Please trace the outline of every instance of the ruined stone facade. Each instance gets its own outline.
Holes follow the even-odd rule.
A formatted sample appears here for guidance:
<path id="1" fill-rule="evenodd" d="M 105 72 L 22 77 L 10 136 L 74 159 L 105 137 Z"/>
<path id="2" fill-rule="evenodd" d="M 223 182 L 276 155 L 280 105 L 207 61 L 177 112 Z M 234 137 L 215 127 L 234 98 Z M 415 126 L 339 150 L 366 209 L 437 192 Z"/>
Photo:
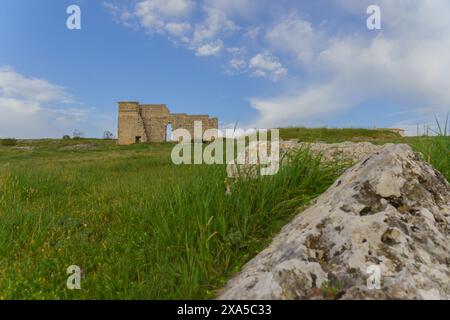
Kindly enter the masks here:
<path id="1" fill-rule="evenodd" d="M 124 145 L 145 142 L 163 142 L 167 141 L 167 126 L 170 124 L 174 130 L 181 128 L 188 130 L 192 138 L 194 138 L 194 121 L 202 121 L 202 136 L 206 129 L 218 129 L 218 118 L 211 118 L 207 115 L 172 114 L 165 104 L 140 104 L 137 102 L 119 102 L 118 131 L 118 144 Z"/>

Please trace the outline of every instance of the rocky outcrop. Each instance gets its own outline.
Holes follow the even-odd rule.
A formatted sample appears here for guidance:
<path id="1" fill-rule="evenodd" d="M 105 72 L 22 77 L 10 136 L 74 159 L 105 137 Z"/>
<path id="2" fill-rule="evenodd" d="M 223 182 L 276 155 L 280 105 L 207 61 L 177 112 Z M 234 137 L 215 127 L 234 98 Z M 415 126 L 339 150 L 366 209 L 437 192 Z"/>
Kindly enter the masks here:
<path id="1" fill-rule="evenodd" d="M 347 142 L 331 144 L 323 143 L 310 143 L 298 142 L 294 140 L 280 142 L 280 149 L 283 152 L 303 148 L 309 148 L 314 155 L 320 155 L 323 162 L 328 162 L 337 160 L 341 160 L 351 162 L 355 162 L 374 153 L 382 148 L 382 146 L 375 145 L 369 142 L 358 142 L 360 143 Z"/>
<path id="2" fill-rule="evenodd" d="M 75 145 L 71 145 L 63 147 L 60 148 L 60 150 L 70 151 L 75 150 L 93 150 L 97 149 L 96 145 L 94 144 L 77 144 Z"/>
<path id="3" fill-rule="evenodd" d="M 34 149 L 34 147 L 32 146 L 16 146 L 18 147 L 13 147 L 13 149 L 21 151 L 33 151 Z"/>
<path id="4" fill-rule="evenodd" d="M 450 185 L 442 175 L 420 159 L 407 145 L 387 145 L 380 150 L 362 160 L 343 174 L 326 193 L 320 196 L 312 206 L 297 216 L 292 222 L 285 226 L 269 247 L 260 253 L 245 266 L 242 272 L 232 279 L 219 295 L 220 299 L 449 299 L 450 292 Z"/>
<path id="5" fill-rule="evenodd" d="M 346 163 L 354 163 L 381 149 L 383 147 L 367 142 L 362 142 L 358 143 L 348 142 L 330 144 L 324 143 L 312 143 L 300 142 L 296 140 L 279 141 L 279 161 L 283 164 L 284 155 L 289 152 L 307 148 L 314 156 L 320 156 L 323 163 L 324 162 L 340 161 Z M 270 153 L 272 148 L 271 144 L 265 141 L 252 142 L 248 147 L 246 147 L 245 152 L 240 153 L 235 160 L 231 161 L 227 166 L 227 173 L 230 178 L 241 176 L 256 176 L 258 171 L 257 167 L 260 163 L 260 156 L 258 156 L 261 152 Z"/>

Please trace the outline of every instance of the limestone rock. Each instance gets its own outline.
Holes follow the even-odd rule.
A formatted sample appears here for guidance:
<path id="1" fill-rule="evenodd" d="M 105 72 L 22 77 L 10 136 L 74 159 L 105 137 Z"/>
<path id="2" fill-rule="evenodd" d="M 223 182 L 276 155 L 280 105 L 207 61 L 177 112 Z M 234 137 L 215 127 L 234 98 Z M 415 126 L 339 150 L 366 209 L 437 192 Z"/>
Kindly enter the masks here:
<path id="1" fill-rule="evenodd" d="M 18 147 L 13 147 L 13 149 L 21 151 L 33 151 L 34 149 L 34 147 L 32 146 L 16 146 Z"/>
<path id="2" fill-rule="evenodd" d="M 387 145 L 380 150 L 362 160 L 343 174 L 326 193 L 320 196 L 312 206 L 301 213 L 276 236 L 271 245 L 255 257 L 228 284 L 219 295 L 218 299 L 323 299 L 327 298 L 344 299 L 449 299 L 450 292 L 450 186 L 445 177 L 423 161 L 406 145 Z M 370 273 L 378 268 L 380 272 L 379 288 L 372 286 L 374 279 Z"/>
<path id="3" fill-rule="evenodd" d="M 285 141 L 281 140 L 279 144 L 279 159 L 282 165 L 282 158 L 286 153 L 304 148 L 308 149 L 316 156 L 320 156 L 323 162 L 341 161 L 345 162 L 354 163 L 368 156 L 381 149 L 383 146 L 378 146 L 368 142 L 352 143 L 354 142 L 347 142 L 331 144 L 323 143 L 310 143 L 298 142 L 298 140 L 289 140 Z M 270 156 L 272 147 L 267 141 L 254 142 L 247 146 L 246 150 L 238 155 L 235 161 L 231 161 L 227 166 L 227 173 L 229 177 L 246 176 L 255 176 L 257 173 L 257 167 L 260 163 L 260 159 L 259 154 L 262 150 Z M 265 167 L 263 164 L 261 167 Z"/>
<path id="4" fill-rule="evenodd" d="M 94 144 L 77 144 L 75 145 L 71 145 L 63 147 L 60 148 L 60 150 L 70 151 L 77 150 L 93 150 L 97 149 L 96 145 Z"/>
<path id="5" fill-rule="evenodd" d="M 340 159 L 345 161 L 356 162 L 367 156 L 372 154 L 382 148 L 382 146 L 375 145 L 369 142 L 360 142 L 358 143 L 348 142 L 330 144 L 326 143 L 309 143 L 299 142 L 295 140 L 291 140 L 287 141 L 282 141 L 280 145 L 280 149 L 282 153 L 301 148 L 308 148 L 316 155 L 321 155 L 324 162 L 328 162 Z"/>

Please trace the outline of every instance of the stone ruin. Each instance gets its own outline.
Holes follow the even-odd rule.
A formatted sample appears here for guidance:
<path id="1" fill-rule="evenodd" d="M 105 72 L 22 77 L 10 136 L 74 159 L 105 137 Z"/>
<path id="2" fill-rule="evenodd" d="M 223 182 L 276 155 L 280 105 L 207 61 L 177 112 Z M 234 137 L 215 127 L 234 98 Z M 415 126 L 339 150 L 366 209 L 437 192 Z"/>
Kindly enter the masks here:
<path id="1" fill-rule="evenodd" d="M 118 131 L 118 144 L 125 145 L 137 143 L 154 142 L 163 142 L 168 141 L 167 132 L 168 125 L 172 125 L 172 130 L 181 129 L 186 129 L 190 134 L 194 138 L 194 121 L 201 121 L 202 125 L 202 136 L 207 129 L 218 129 L 218 118 L 211 118 L 207 115 L 190 115 L 182 113 L 175 114 L 170 112 L 165 104 L 140 104 L 137 102 L 119 102 Z"/>

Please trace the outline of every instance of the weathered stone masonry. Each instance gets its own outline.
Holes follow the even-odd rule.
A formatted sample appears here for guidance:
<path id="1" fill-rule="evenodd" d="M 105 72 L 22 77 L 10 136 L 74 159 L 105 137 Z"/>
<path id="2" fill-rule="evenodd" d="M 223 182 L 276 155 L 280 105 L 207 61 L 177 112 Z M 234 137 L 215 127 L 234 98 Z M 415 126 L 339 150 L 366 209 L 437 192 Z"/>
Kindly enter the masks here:
<path id="1" fill-rule="evenodd" d="M 166 105 L 162 104 L 140 104 L 137 102 L 119 102 L 118 133 L 118 144 L 124 145 L 142 142 L 162 142 L 167 141 L 167 125 L 172 124 L 172 131 L 181 128 L 188 130 L 193 138 L 194 136 L 194 121 L 202 121 L 202 128 L 203 132 L 208 129 L 218 129 L 218 118 L 211 118 L 207 115 L 171 114 Z"/>

